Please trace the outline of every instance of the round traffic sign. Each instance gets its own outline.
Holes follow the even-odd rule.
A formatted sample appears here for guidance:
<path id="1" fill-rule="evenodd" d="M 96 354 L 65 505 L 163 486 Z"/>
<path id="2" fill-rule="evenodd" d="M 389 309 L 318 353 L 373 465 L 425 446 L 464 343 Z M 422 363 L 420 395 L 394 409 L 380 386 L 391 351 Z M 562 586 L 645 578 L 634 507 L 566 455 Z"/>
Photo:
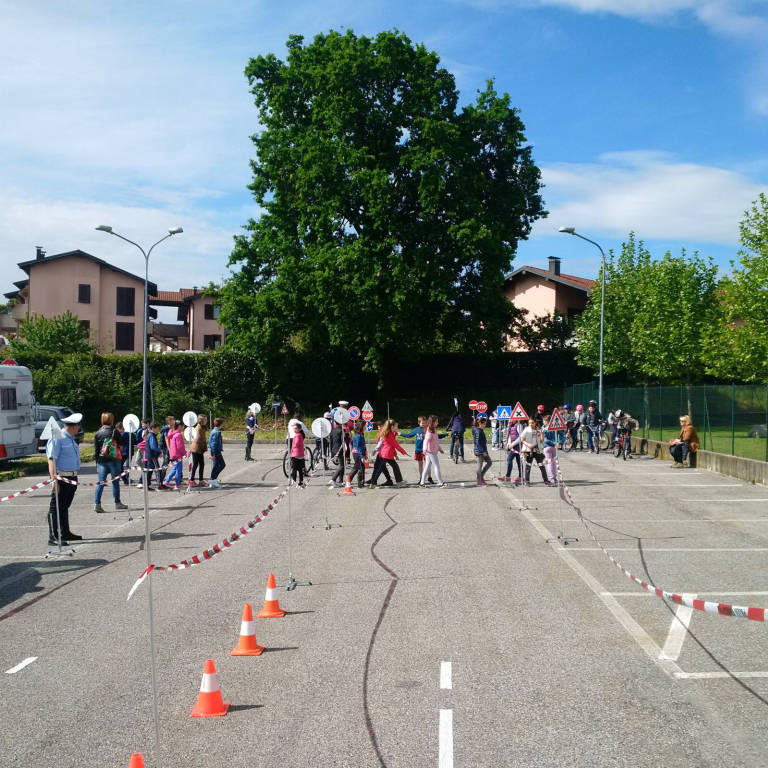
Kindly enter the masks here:
<path id="1" fill-rule="evenodd" d="M 184 431 L 184 437 L 187 442 L 191 442 L 195 439 L 196 431 L 193 426 L 188 426 Z"/>
<path id="2" fill-rule="evenodd" d="M 481 412 L 486 413 L 488 409 L 487 403 L 483 402 L 484 401 L 480 401 L 476 403 L 476 409 Z"/>
<path id="3" fill-rule="evenodd" d="M 188 427 L 192 427 L 196 424 L 198 419 L 197 414 L 191 411 L 188 411 L 183 414 L 182 418 L 182 422 Z"/>
<path id="4" fill-rule="evenodd" d="M 371 422 L 373 419 L 374 415 L 372 410 L 364 410 L 366 411 L 362 411 L 362 416 L 363 420 L 367 422 Z"/>
<path id="5" fill-rule="evenodd" d="M 478 405 L 478 401 L 476 400 L 471 400 L 469 403 L 469 408 L 473 411 L 477 409 Z"/>
<path id="6" fill-rule="evenodd" d="M 347 423 L 350 419 L 350 414 L 348 410 L 340 407 L 336 409 L 334 415 L 334 419 L 337 423 L 342 425 Z"/>
<path id="7" fill-rule="evenodd" d="M 261 410 L 261 406 L 258 402 L 254 402 L 249 406 L 249 410 L 253 412 L 255 415 L 259 414 Z"/>
<path id="8" fill-rule="evenodd" d="M 135 432 L 138 428 L 140 423 L 139 418 L 134 414 L 130 413 L 123 416 L 123 425 L 124 429 L 131 432 Z"/>
<path id="9" fill-rule="evenodd" d="M 324 418 L 316 418 L 312 423 L 311 427 L 314 435 L 319 438 L 325 438 L 330 434 L 331 426 L 328 420 Z"/>
<path id="10" fill-rule="evenodd" d="M 349 415 L 352 420 L 355 421 L 359 419 L 361 414 L 360 408 L 356 406 L 350 406 L 348 409 Z"/>

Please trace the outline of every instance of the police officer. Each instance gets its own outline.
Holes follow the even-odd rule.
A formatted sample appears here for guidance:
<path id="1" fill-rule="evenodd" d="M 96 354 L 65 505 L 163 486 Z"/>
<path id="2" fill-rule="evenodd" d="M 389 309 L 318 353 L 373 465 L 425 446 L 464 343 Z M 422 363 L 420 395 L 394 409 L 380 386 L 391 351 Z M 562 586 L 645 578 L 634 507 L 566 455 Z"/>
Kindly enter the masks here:
<path id="1" fill-rule="evenodd" d="M 82 417 L 82 413 L 75 413 L 63 419 L 63 433 L 61 438 L 53 438 L 48 441 L 46 452 L 48 460 L 49 475 L 53 480 L 57 475 L 71 482 L 56 480 L 51 495 L 48 514 L 49 532 L 49 546 L 57 545 L 60 533 L 62 545 L 72 541 L 82 540 L 82 536 L 72 533 L 69 527 L 69 511 L 77 486 L 77 474 L 81 464 L 79 448 L 75 439 Z M 56 499 L 58 495 L 58 518 Z"/>

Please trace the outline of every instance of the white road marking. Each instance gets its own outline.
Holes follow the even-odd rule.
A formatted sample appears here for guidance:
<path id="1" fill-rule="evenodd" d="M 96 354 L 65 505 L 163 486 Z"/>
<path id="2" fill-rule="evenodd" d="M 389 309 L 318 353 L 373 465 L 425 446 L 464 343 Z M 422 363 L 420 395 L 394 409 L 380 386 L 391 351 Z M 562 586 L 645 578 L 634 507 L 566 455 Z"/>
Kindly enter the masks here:
<path id="1" fill-rule="evenodd" d="M 440 688 L 443 689 L 448 690 L 452 689 L 452 662 L 441 662 L 440 673 Z"/>
<path id="2" fill-rule="evenodd" d="M 590 518 L 589 522 L 603 524 L 611 524 L 615 525 L 627 523 L 636 524 L 683 524 L 714 523 L 752 522 L 757 523 L 763 522 L 768 523 L 768 517 L 760 518 L 708 518 L 686 519 L 638 519 L 618 518 Z M 537 518 L 544 522 L 555 523 L 559 523 L 559 518 Z"/>
<path id="3" fill-rule="evenodd" d="M 643 552 L 768 552 L 768 548 L 653 548 L 643 547 Z M 598 547 L 562 547 L 557 551 L 580 552 L 603 551 Z M 608 552 L 616 552 L 620 551 L 631 552 L 638 552 L 637 547 L 607 547 Z"/>
<path id="4" fill-rule="evenodd" d="M 748 672 L 733 672 L 731 673 L 723 671 L 707 672 L 681 672 L 674 673 L 674 677 L 678 679 L 716 679 L 735 678 L 739 679 L 752 678 L 768 678 L 768 672 L 764 671 Z"/>
<path id="5" fill-rule="evenodd" d="M 453 757 L 453 739 L 452 716 L 453 709 L 441 709 L 439 712 L 439 745 L 438 768 L 453 768 L 454 764 Z"/>
<path id="6" fill-rule="evenodd" d="M 6 670 L 6 674 L 13 674 L 18 672 L 27 666 L 35 661 L 39 657 L 28 657 L 18 664 L 10 669 Z"/>
<path id="7" fill-rule="evenodd" d="M 744 502 L 764 502 L 768 501 L 768 498 L 745 498 L 741 499 L 723 498 L 718 498 L 716 499 L 697 499 L 693 500 L 689 499 L 679 499 L 680 502 L 687 502 L 699 504 L 702 503 L 712 503 L 719 502 L 723 503 Z"/>
<path id="8" fill-rule="evenodd" d="M 709 596 L 764 596 L 768 595 L 768 591 L 727 591 L 705 592 L 698 591 L 696 594 L 702 597 Z M 637 591 L 633 592 L 606 592 L 606 594 L 618 597 L 629 597 L 633 596 L 644 597 L 656 597 L 655 594 L 644 591 Z"/>
<path id="9" fill-rule="evenodd" d="M 659 658 L 661 651 L 660 647 L 620 604 L 572 555 L 572 550 L 552 543 L 551 546 L 564 561 L 601 600 L 617 620 L 641 648 L 670 678 L 677 672 L 683 671 L 674 661 Z M 528 511 L 529 510 L 518 510 L 540 534 L 545 540 L 554 538 L 547 528 Z"/>
<path id="10" fill-rule="evenodd" d="M 678 605 L 675 616 L 672 621 L 668 635 L 661 653 L 660 658 L 675 661 L 679 659 L 683 644 L 686 636 L 693 612 L 692 608 L 682 605 Z M 696 594 L 684 594 L 683 597 L 696 598 Z"/>

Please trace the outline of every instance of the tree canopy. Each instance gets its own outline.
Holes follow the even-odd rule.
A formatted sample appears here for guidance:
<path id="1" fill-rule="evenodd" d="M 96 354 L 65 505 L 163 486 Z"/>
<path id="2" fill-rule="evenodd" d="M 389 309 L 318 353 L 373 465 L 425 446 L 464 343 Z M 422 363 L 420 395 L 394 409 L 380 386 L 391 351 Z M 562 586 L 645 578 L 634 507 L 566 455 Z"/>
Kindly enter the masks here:
<path id="1" fill-rule="evenodd" d="M 500 349 L 514 314 L 501 289 L 519 240 L 527 237 L 534 221 L 545 215 L 540 194 L 540 174 L 523 133 L 524 127 L 507 94 L 498 95 L 491 80 L 473 103 L 459 109 L 454 77 L 440 65 L 438 55 L 397 32 L 383 32 L 372 38 L 332 31 L 305 45 L 302 36 L 290 36 L 286 62 L 269 53 L 250 60 L 246 72 L 263 130 L 252 137 L 256 149 L 251 190 L 261 210 L 236 240 L 229 264 L 236 269 L 222 290 L 222 322 L 231 330 L 228 343 L 250 348 L 268 362 L 284 350 L 340 350 L 357 357 L 366 369 L 382 374 L 384 361 L 391 352 L 400 357 L 422 350 Z"/>
<path id="2" fill-rule="evenodd" d="M 76 315 L 68 310 L 60 315 L 50 318 L 37 315 L 22 321 L 16 337 L 10 341 L 10 350 L 12 354 L 58 353 L 63 354 L 88 352 L 94 349 L 90 343 L 88 329 L 83 327 Z"/>

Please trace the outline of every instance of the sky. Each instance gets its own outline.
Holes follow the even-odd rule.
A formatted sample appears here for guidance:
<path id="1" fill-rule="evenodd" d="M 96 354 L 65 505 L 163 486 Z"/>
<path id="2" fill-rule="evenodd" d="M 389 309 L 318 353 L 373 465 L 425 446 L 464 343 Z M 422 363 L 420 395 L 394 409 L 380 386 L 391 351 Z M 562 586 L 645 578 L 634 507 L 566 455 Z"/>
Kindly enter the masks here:
<path id="1" fill-rule="evenodd" d="M 520 244 L 513 266 L 546 266 L 547 255 L 560 256 L 564 273 L 594 278 L 599 266 L 600 252 L 589 244 L 556 231 L 569 225 L 607 249 L 616 249 L 632 230 L 657 257 L 684 249 L 712 257 L 724 272 L 739 250 L 738 224 L 750 204 L 768 185 L 768 0 L 404 0 L 342 2 L 289 0 L 285 5 L 263 0 L 138 0 L 128 3 L 105 0 L 0 0 L 0 104 L 0 261 L 3 294 L 25 276 L 15 264 L 33 258 L 38 245 L 50 255 L 78 248 L 137 274 L 143 274 L 144 260 L 137 248 L 93 229 L 102 223 L 147 247 L 179 225 L 185 232 L 161 244 L 151 255 L 150 279 L 167 291 L 225 279 L 232 238 L 258 210 L 247 188 L 258 118 L 243 71 L 250 58 L 271 52 L 284 59 L 287 36 L 350 29 L 364 36 L 395 28 L 439 54 L 442 64 L 455 75 L 462 105 L 472 101 L 490 77 L 518 108 L 545 185 L 542 193 L 550 216 L 537 222 L 529 239 Z"/>

